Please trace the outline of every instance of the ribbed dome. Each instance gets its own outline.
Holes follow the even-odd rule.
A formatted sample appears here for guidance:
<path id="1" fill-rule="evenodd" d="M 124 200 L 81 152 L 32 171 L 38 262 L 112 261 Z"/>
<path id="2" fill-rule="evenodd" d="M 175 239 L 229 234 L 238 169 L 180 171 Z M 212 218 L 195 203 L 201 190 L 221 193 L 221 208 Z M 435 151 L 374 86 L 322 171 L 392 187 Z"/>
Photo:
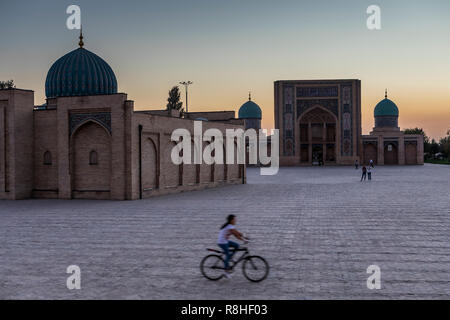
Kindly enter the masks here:
<path id="1" fill-rule="evenodd" d="M 67 96 L 79 96 L 94 95 L 113 94 L 117 93 L 117 81 L 114 73 L 110 66 L 101 58 L 95 54 L 81 47 L 68 53 L 56 61 L 49 70 L 46 80 L 45 89 L 47 98 Z"/>
<path id="2" fill-rule="evenodd" d="M 389 99 L 385 98 L 385 99 L 379 102 L 376 106 L 374 111 L 374 115 L 375 117 L 380 116 L 399 116 L 399 110 L 395 103 Z"/>
<path id="3" fill-rule="evenodd" d="M 262 118 L 262 114 L 261 109 L 257 104 L 250 100 L 250 97 L 249 100 L 240 107 L 238 115 L 239 115 L 239 119 L 260 119 Z"/>

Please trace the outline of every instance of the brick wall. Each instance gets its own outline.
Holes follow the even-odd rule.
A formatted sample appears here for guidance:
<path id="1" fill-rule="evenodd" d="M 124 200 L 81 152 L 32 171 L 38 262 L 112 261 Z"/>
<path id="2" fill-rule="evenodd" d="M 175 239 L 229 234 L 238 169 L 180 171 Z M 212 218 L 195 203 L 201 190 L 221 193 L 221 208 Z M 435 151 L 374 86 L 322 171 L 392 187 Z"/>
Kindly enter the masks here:
<path id="1" fill-rule="evenodd" d="M 34 178 L 34 193 L 37 197 L 38 192 L 44 197 L 44 193 L 49 197 L 57 197 L 58 189 L 58 167 L 57 128 L 56 124 L 57 114 L 56 110 L 41 110 L 34 112 Z M 44 156 L 45 152 L 50 152 L 51 158 L 51 163 L 44 164 Z"/>
<path id="2" fill-rule="evenodd" d="M 163 194 L 195 190 L 216 186 L 223 183 L 225 170 L 230 172 L 226 183 L 242 183 L 241 170 L 239 165 L 229 165 L 226 170 L 223 165 L 191 164 L 174 165 L 171 160 L 171 151 L 176 144 L 170 140 L 173 130 L 180 128 L 185 128 L 190 131 L 193 138 L 194 121 L 186 119 L 158 116 L 137 112 L 133 114 L 132 135 L 132 161 L 131 165 L 132 179 L 132 199 L 138 199 L 140 195 L 140 187 L 142 183 L 142 197 L 144 198 Z M 202 122 L 203 132 L 210 128 L 217 128 L 224 134 L 226 128 L 242 128 L 242 126 L 233 125 L 216 122 Z M 139 182 L 139 125 L 142 125 L 142 182 Z M 193 140 L 191 146 L 192 160 L 194 152 L 194 145 Z M 203 148 L 208 144 L 204 141 Z M 149 144 L 149 139 L 154 142 Z"/>
<path id="3" fill-rule="evenodd" d="M 33 111 L 33 92 L 15 89 L 0 91 L 0 198 L 48 198 L 70 199 L 75 198 L 106 199 L 122 200 L 127 199 L 135 199 L 169 193 L 196 190 L 224 183 L 225 172 L 229 171 L 227 183 L 242 183 L 239 165 L 231 165 L 227 168 L 222 165 L 212 166 L 206 164 L 176 165 L 171 162 L 171 151 L 176 144 L 170 140 L 173 130 L 184 127 L 193 133 L 194 121 L 133 111 L 133 102 L 127 100 L 125 94 L 73 97 L 64 97 L 48 99 L 46 109 Z M 225 128 L 243 128 L 232 124 L 202 122 L 204 131 L 210 128 L 216 128 L 225 133 Z M 92 161 L 91 152 L 95 152 L 97 162 Z M 138 131 L 142 125 L 142 134 Z"/>
<path id="4" fill-rule="evenodd" d="M 13 89 L 0 90 L 0 120 L 2 123 L 0 131 L 0 155 L 2 159 L 0 162 L 0 170 L 2 177 L 0 180 L 0 198 L 11 199 L 23 199 L 31 197 L 33 182 L 33 120 L 34 92 L 29 90 Z"/>

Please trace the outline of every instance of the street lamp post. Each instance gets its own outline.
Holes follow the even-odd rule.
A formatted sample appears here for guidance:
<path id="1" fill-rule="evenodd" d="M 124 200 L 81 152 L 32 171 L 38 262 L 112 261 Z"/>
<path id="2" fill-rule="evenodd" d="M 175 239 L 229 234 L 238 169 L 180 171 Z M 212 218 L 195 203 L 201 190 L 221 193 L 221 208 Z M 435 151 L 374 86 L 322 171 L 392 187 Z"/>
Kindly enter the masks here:
<path id="1" fill-rule="evenodd" d="M 178 83 L 185 86 L 186 102 L 186 113 L 188 113 L 188 86 L 194 83 L 191 81 L 186 81 Z"/>

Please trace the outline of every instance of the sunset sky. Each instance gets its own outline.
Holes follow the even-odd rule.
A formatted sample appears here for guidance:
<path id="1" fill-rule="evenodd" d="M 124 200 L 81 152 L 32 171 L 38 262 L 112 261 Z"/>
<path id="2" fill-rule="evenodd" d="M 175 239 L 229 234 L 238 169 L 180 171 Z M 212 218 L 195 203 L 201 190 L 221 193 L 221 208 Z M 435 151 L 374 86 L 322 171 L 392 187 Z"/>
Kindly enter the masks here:
<path id="1" fill-rule="evenodd" d="M 263 109 L 263 128 L 273 128 L 273 84 L 275 80 L 332 79 L 362 79 L 363 134 L 367 134 L 373 127 L 373 108 L 384 96 L 384 89 L 388 88 L 389 96 L 400 109 L 399 123 L 402 129 L 410 127 L 423 127 L 428 135 L 435 138 L 443 137 L 450 128 L 450 0 L 327 0 L 304 1 L 300 0 L 264 0 L 106 1 L 91 0 L 87 1 L 0 1 L 0 80 L 14 79 L 18 88 L 35 90 L 35 104 L 45 103 L 44 85 L 47 71 L 55 60 L 78 46 L 78 30 L 66 29 L 66 8 L 73 3 L 80 6 L 86 49 L 93 51 L 109 63 L 116 75 L 120 92 L 128 93 L 128 98 L 135 101 L 135 109 L 165 109 L 168 89 L 180 81 L 190 80 L 195 83 L 190 87 L 189 111 L 216 110 L 237 110 L 247 100 L 248 91 L 252 91 L 253 100 Z M 382 30 L 371 31 L 366 28 L 367 7 L 373 4 L 380 5 Z"/>

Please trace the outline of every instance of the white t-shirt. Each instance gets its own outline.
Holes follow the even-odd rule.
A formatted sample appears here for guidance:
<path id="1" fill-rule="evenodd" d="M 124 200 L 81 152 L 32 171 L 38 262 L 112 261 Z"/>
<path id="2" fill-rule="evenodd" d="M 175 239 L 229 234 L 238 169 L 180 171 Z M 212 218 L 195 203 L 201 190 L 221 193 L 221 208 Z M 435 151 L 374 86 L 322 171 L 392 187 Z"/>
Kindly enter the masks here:
<path id="1" fill-rule="evenodd" d="M 229 224 L 224 228 L 220 230 L 218 238 L 218 244 L 227 244 L 231 235 L 231 229 L 235 229 L 235 226 L 231 224 Z"/>

